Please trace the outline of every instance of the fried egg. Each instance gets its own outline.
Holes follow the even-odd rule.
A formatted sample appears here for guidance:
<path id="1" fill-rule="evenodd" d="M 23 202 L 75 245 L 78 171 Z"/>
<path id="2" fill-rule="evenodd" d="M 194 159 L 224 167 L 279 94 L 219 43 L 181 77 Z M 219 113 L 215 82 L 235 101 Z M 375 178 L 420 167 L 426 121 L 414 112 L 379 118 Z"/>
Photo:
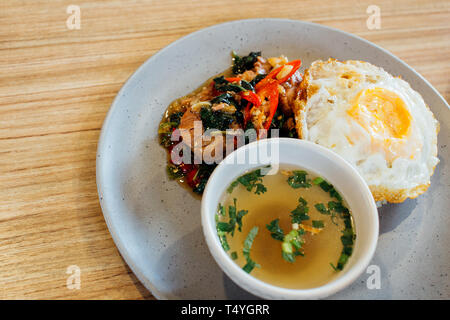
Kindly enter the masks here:
<path id="1" fill-rule="evenodd" d="M 300 138 L 314 142 L 330 149 L 342 156 L 358 170 L 369 186 L 376 201 L 401 202 L 408 198 L 414 198 L 426 191 L 430 183 L 430 178 L 438 162 L 437 153 L 437 136 L 439 124 L 419 93 L 412 89 L 408 83 L 400 78 L 394 77 L 382 69 L 369 63 L 361 61 L 339 61 L 331 59 L 327 61 L 314 61 L 306 72 L 301 86 L 303 91 L 301 98 L 296 102 L 294 110 L 297 130 Z"/>

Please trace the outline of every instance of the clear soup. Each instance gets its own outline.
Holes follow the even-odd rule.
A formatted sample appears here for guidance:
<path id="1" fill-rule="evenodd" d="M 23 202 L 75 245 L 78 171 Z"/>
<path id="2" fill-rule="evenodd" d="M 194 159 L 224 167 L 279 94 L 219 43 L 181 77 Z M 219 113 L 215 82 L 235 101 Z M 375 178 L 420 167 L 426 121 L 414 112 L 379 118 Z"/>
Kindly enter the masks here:
<path id="1" fill-rule="evenodd" d="M 218 234 L 224 248 L 233 260 L 253 276 L 267 283 L 285 288 L 300 289 L 319 287 L 331 281 L 339 275 L 351 255 L 355 238 L 353 223 L 347 204 L 334 187 L 323 179 L 300 168 L 281 166 L 275 175 L 264 175 L 261 170 L 256 170 L 243 175 L 230 186 L 221 201 L 216 219 Z"/>

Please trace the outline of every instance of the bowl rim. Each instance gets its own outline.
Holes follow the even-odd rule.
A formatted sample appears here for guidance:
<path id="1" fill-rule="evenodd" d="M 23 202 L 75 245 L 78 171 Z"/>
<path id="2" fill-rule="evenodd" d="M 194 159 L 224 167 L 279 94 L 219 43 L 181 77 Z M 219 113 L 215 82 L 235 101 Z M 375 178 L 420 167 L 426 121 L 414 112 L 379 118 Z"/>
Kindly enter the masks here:
<path id="1" fill-rule="evenodd" d="M 313 299 L 324 298 L 343 289 L 352 283 L 362 274 L 369 264 L 376 250 L 379 232 L 379 219 L 376 204 L 368 186 L 358 171 L 339 155 L 326 148 L 311 142 L 299 139 L 287 138 L 271 138 L 253 142 L 239 148 L 230 153 L 216 168 L 209 179 L 202 198 L 201 211 L 202 228 L 208 248 L 219 267 L 239 286 L 250 293 L 255 294 L 263 298 L 280 299 Z M 368 211 L 367 216 L 371 225 L 368 248 L 352 266 L 337 278 L 319 287 L 304 289 L 290 289 L 276 286 L 265 282 L 243 271 L 223 249 L 218 238 L 216 229 L 211 227 L 216 222 L 210 223 L 214 218 L 216 210 L 218 203 L 211 204 L 209 199 L 215 192 L 217 182 L 215 177 L 219 175 L 229 163 L 225 159 L 234 158 L 250 149 L 261 147 L 276 141 L 281 144 L 287 144 L 294 148 L 300 148 L 321 153 L 328 161 L 337 163 L 350 173 L 349 178 L 357 182 L 359 187 L 354 189 L 368 200 L 367 205 Z M 226 183 L 221 182 L 224 190 L 237 177 L 254 168 L 259 168 L 265 164 L 258 163 L 242 171 L 236 171 L 231 175 L 232 179 Z M 299 163 L 300 168 L 303 165 Z"/>

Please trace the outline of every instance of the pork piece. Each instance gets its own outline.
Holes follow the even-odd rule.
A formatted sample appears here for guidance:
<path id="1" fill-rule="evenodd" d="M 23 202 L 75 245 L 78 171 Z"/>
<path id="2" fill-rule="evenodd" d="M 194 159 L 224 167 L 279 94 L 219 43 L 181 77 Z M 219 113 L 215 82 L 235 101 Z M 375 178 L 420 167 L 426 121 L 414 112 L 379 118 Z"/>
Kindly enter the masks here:
<path id="1" fill-rule="evenodd" d="M 257 60 L 254 65 L 254 68 L 257 74 L 267 74 L 271 71 L 272 67 L 272 65 L 264 58 L 260 56 L 257 59 Z"/>
<path id="2" fill-rule="evenodd" d="M 179 127 L 180 133 L 182 140 L 193 152 L 197 158 L 203 159 L 209 155 L 214 158 L 216 150 L 224 150 L 225 146 L 225 139 L 220 132 L 216 135 L 212 135 L 208 140 L 203 137 L 204 131 L 201 119 L 199 113 L 193 112 L 189 107 L 181 118 Z M 195 131 L 195 126 L 197 128 Z"/>
<path id="3" fill-rule="evenodd" d="M 186 111 L 181 118 L 179 127 L 178 128 L 180 131 L 180 136 L 182 137 L 182 141 L 189 147 L 199 156 L 202 154 L 197 152 L 201 152 L 202 144 L 202 137 L 203 131 L 201 119 L 199 114 L 192 111 L 190 107 Z M 200 126 L 198 131 L 197 136 L 194 136 L 194 129 L 195 125 Z"/>
<path id="4" fill-rule="evenodd" d="M 302 77 L 299 70 L 292 75 L 290 79 L 281 85 L 279 99 L 279 107 L 282 112 L 287 116 L 289 116 L 293 114 L 294 101 L 299 97 L 300 93 L 300 86 L 302 79 Z"/>

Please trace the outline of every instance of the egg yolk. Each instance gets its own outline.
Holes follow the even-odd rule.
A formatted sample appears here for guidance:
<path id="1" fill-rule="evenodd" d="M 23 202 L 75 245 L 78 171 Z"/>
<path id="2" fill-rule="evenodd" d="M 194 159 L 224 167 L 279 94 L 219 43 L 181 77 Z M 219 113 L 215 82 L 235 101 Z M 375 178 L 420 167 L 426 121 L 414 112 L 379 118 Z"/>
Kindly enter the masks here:
<path id="1" fill-rule="evenodd" d="M 392 161 L 399 156 L 413 156 L 410 154 L 405 154 L 406 149 L 402 146 L 409 136 L 412 121 L 412 117 L 404 101 L 395 93 L 389 90 L 382 88 L 364 89 L 358 94 L 353 104 L 347 111 L 348 115 L 355 120 L 370 134 L 372 141 L 372 145 L 374 149 L 383 149 L 388 161 Z"/>

